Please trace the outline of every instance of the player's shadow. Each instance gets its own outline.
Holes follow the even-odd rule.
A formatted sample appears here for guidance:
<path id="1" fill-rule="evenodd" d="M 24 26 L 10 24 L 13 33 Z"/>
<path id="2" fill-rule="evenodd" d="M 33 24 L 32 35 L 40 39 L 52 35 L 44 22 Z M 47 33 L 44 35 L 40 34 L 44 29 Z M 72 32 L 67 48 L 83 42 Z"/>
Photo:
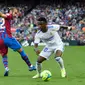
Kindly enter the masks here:
<path id="1" fill-rule="evenodd" d="M 32 75 L 27 74 L 29 75 L 20 75 L 16 74 L 18 75 L 10 75 L 7 77 L 17 77 L 18 79 L 18 77 L 22 78 L 27 77 L 32 77 Z"/>

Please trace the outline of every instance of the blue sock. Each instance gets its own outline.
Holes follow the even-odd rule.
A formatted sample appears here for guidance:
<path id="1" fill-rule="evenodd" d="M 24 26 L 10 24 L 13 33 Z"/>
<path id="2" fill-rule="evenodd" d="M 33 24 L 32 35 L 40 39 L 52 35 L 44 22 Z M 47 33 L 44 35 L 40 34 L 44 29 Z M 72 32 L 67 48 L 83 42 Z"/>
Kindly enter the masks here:
<path id="1" fill-rule="evenodd" d="M 2 57 L 2 61 L 4 65 L 4 68 L 8 67 L 8 60 L 6 55 Z"/>
<path id="2" fill-rule="evenodd" d="M 31 63 L 28 57 L 25 53 L 26 52 L 23 51 L 19 52 L 22 58 L 30 68 L 31 64 Z"/>

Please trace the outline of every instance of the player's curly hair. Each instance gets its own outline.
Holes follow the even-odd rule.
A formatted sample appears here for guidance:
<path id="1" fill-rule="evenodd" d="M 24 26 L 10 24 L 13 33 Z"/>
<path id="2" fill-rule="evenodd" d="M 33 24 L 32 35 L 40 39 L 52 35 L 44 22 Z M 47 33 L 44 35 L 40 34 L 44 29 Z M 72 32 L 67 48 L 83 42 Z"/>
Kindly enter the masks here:
<path id="1" fill-rule="evenodd" d="M 45 17 L 40 17 L 36 20 L 40 23 L 47 23 L 47 21 Z"/>

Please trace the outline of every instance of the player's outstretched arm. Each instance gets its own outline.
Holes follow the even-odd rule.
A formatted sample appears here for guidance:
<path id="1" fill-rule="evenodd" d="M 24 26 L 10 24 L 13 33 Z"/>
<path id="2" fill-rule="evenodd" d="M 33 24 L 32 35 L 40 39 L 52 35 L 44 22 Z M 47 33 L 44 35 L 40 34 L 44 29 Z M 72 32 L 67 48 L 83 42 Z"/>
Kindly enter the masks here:
<path id="1" fill-rule="evenodd" d="M 60 29 L 63 29 L 61 28 L 69 30 L 74 30 L 76 28 L 72 26 L 68 26 L 60 25 Z"/>
<path id="2" fill-rule="evenodd" d="M 72 26 L 61 25 L 55 24 L 54 26 L 53 24 L 53 30 L 55 31 L 59 31 L 57 30 L 61 29 L 74 30 L 76 28 Z"/>
<path id="3" fill-rule="evenodd" d="M 85 24 L 85 20 L 82 20 L 78 23 L 82 24 Z"/>
<path id="4" fill-rule="evenodd" d="M 7 18 L 7 15 L 2 13 L 1 11 L 0 13 L 0 17 Z"/>

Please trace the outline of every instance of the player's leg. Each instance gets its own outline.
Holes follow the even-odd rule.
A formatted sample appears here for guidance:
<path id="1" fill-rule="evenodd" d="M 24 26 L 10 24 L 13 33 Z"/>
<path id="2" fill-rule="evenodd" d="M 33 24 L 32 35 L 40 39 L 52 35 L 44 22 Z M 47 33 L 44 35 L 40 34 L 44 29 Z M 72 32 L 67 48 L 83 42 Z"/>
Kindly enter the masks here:
<path id="1" fill-rule="evenodd" d="M 5 46 L 5 44 L 1 50 L 0 48 L 0 52 L 2 56 L 2 60 L 5 70 L 4 76 L 8 76 L 9 71 L 8 64 L 8 59 L 7 55 L 8 51 L 8 47 Z"/>
<path id="2" fill-rule="evenodd" d="M 31 78 L 39 78 L 41 73 L 42 63 L 42 62 L 46 60 L 47 59 L 41 56 L 39 56 L 37 62 L 36 61 L 36 66 L 37 74 Z"/>
<path id="3" fill-rule="evenodd" d="M 25 61 L 29 68 L 29 71 L 36 70 L 35 66 L 32 65 L 28 57 L 22 48 L 20 44 L 16 39 L 12 37 L 12 38 L 7 37 L 3 40 L 5 40 L 5 43 L 7 46 L 15 51 L 16 51 L 20 54 L 22 59 Z"/>
<path id="4" fill-rule="evenodd" d="M 25 61 L 29 68 L 29 71 L 36 70 L 35 66 L 32 65 L 28 57 L 22 48 L 21 47 L 18 51 L 17 49 L 18 52 L 21 56 L 24 61 Z"/>
<path id="5" fill-rule="evenodd" d="M 41 52 L 39 55 L 40 55 L 37 60 L 36 65 L 37 74 L 34 76 L 32 77 L 35 78 L 39 78 L 40 77 L 42 65 L 41 65 L 43 61 L 47 60 L 51 54 L 52 53 L 49 48 L 45 47 Z"/>
<path id="6" fill-rule="evenodd" d="M 63 46 L 59 46 L 56 51 L 55 55 L 55 59 L 58 63 L 60 67 L 61 71 L 61 75 L 62 77 L 66 77 L 66 73 L 64 65 L 64 62 L 61 56 L 62 56 Z"/>
<path id="7" fill-rule="evenodd" d="M 3 55 L 5 56 L 2 56 L 2 60 L 5 70 L 4 76 L 8 76 L 9 71 L 8 64 L 8 59 L 7 55 Z"/>

